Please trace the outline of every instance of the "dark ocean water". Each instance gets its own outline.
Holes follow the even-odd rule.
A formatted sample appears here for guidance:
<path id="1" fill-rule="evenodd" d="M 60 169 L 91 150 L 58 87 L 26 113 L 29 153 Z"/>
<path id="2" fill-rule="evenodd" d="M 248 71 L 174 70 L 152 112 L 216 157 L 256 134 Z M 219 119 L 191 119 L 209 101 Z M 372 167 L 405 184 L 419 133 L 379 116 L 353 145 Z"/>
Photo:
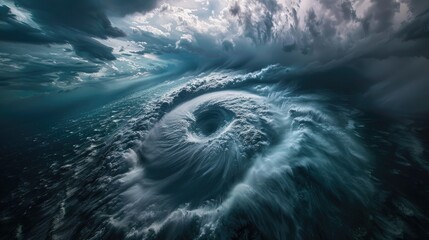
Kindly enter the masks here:
<path id="1" fill-rule="evenodd" d="M 100 90 L 94 96 L 92 87 L 23 105 L 22 109 L 4 110 L 1 134 L 2 166 L 0 172 L 1 200 L 0 231 L 3 239 L 153 239 L 429 239 L 429 171 L 427 159 L 427 130 L 423 127 L 383 116 L 373 109 L 368 109 L 342 86 L 335 89 L 288 81 L 288 70 L 279 66 L 270 66 L 254 72 L 217 71 L 179 78 L 165 76 L 120 87 L 114 91 Z"/>

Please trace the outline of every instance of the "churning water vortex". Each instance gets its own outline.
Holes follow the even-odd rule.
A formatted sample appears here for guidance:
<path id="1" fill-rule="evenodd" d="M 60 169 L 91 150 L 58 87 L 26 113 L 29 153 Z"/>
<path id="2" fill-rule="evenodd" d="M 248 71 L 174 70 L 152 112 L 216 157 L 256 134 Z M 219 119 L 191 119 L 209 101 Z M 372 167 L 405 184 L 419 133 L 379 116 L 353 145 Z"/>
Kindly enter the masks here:
<path id="1" fill-rule="evenodd" d="M 181 201 L 199 202 L 227 193 L 231 186 L 240 179 L 251 164 L 253 156 L 272 143 L 278 136 L 280 120 L 276 116 L 273 108 L 259 96 L 241 91 L 222 91 L 203 95 L 181 105 L 165 115 L 150 131 L 143 144 L 141 152 L 145 176 L 158 191 L 172 194 L 171 198 Z"/>
<path id="2" fill-rule="evenodd" d="M 344 108 L 330 109 L 329 98 L 319 95 L 295 95 L 292 91 L 278 85 L 267 85 L 259 82 L 264 76 L 251 75 L 240 78 L 226 78 L 217 85 L 212 86 L 203 79 L 172 92 L 173 96 L 167 96 L 169 103 L 161 101 L 166 111 L 150 128 L 138 150 L 142 169 L 141 177 L 138 184 L 141 188 L 141 196 L 134 207 L 144 212 L 150 211 L 150 217 L 138 217 L 142 230 L 134 234 L 146 238 L 173 238 L 177 236 L 188 238 L 214 239 L 249 238 L 280 239 L 310 239 L 321 232 L 326 236 L 338 236 L 343 237 L 361 227 L 361 222 L 355 223 L 346 216 L 368 209 L 374 193 L 374 184 L 369 173 L 371 166 L 370 156 L 360 142 L 357 134 L 357 123 L 353 121 L 354 110 Z M 193 95 L 200 92 L 199 96 L 182 101 L 177 96 Z M 318 222 L 315 218 L 328 215 L 332 221 Z M 242 86 L 237 90 L 224 89 L 227 85 Z M 345 226 L 336 227 L 341 220 Z M 342 111 L 340 116 L 334 111 Z M 362 219 L 369 217 L 363 213 Z"/>
<path id="3" fill-rule="evenodd" d="M 301 92 L 281 81 L 284 72 L 281 67 L 272 66 L 250 74 L 215 73 L 193 80 L 162 95 L 157 99 L 144 105 L 142 112 L 107 141 L 105 148 L 85 151 L 74 159 L 70 167 L 69 181 L 65 183 L 64 197 L 60 198 L 58 212 L 47 227 L 54 238 L 111 239 L 363 239 L 394 239 L 413 231 L 423 231 L 420 225 L 413 225 L 409 218 L 425 221 L 421 208 L 406 187 L 397 194 L 390 194 L 399 184 L 394 180 L 398 173 L 404 174 L 399 164 L 404 155 L 413 156 L 407 163 L 415 169 L 425 169 L 420 159 L 419 143 L 413 136 L 400 128 L 383 130 L 384 126 L 373 127 L 371 132 L 367 132 L 362 112 L 340 98 L 324 92 Z M 376 151 L 386 146 L 403 151 L 391 155 Z M 382 136 L 385 131 L 396 131 L 399 137 L 388 139 Z M 391 176 L 385 173 L 387 169 L 396 167 Z M 49 213 L 57 209 L 43 209 Z"/>

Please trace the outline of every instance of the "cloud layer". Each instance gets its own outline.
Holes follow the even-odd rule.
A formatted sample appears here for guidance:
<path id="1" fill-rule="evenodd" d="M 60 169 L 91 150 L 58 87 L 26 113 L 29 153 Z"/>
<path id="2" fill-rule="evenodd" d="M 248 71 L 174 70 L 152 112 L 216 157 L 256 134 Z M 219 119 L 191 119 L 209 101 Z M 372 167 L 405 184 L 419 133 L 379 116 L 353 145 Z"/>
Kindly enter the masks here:
<path id="1" fill-rule="evenodd" d="M 30 26 L 24 22 L 19 21 L 11 11 L 10 7 L 5 5 L 1 6 L 0 13 L 0 20 L 4 23 L 0 30 L 4 33 L 0 36 L 0 40 L 14 42 L 23 42 L 37 44 L 60 43 L 68 43 L 72 44 L 77 54 L 85 58 L 103 60 L 114 60 L 115 56 L 112 53 L 112 49 L 100 43 L 92 38 L 106 39 L 110 37 L 124 37 L 125 35 L 121 29 L 114 27 L 108 17 L 108 13 L 121 16 L 137 12 L 146 12 L 152 9 L 156 6 L 156 1 L 147 1 L 129 0 L 125 1 L 111 0 L 106 1 L 68 0 L 15 0 L 15 6 L 28 11 L 31 15 L 31 20 L 38 24 L 37 28 Z"/>
<path id="2" fill-rule="evenodd" d="M 41 46 L 54 53 L 60 62 L 62 48 L 49 46 L 62 46 L 66 49 L 72 49 L 77 58 L 87 59 L 100 70 L 108 68 L 115 72 L 122 71 L 117 67 L 127 64 L 127 69 L 134 69 L 128 75 L 136 74 L 137 69 L 147 69 L 147 67 L 137 67 L 139 62 L 154 59 L 182 64 L 191 71 L 200 71 L 215 68 L 230 68 L 246 70 L 261 68 L 271 64 L 280 64 L 293 69 L 296 75 L 312 76 L 317 73 L 331 72 L 335 69 L 350 69 L 342 78 L 358 81 L 363 86 L 370 85 L 365 96 L 370 98 L 376 95 L 378 104 L 389 105 L 394 99 L 407 98 L 402 95 L 412 90 L 401 91 L 402 87 L 427 90 L 426 80 L 420 80 L 427 74 L 425 68 L 414 68 L 428 63 L 429 51 L 425 43 L 429 35 L 428 27 L 429 21 L 429 2 L 416 0 L 281 0 L 174 1 L 110 0 L 106 1 L 68 0 L 16 0 L 6 2 L 0 8 L 0 40 L 16 48 L 32 49 Z M 406 79 L 407 84 L 398 84 L 398 78 L 390 75 L 394 67 L 396 75 Z M 333 76 L 324 74 L 325 78 L 317 81 L 329 81 Z M 8 54 L 8 60 L 16 56 L 16 61 L 23 56 Z M 425 91 L 421 90 L 412 94 L 420 97 Z M 372 68 L 372 64 L 379 66 L 376 71 Z M 356 80 L 356 71 L 360 79 Z M 88 70 L 81 70 L 85 75 Z M 397 91 L 386 91 L 393 88 Z"/>

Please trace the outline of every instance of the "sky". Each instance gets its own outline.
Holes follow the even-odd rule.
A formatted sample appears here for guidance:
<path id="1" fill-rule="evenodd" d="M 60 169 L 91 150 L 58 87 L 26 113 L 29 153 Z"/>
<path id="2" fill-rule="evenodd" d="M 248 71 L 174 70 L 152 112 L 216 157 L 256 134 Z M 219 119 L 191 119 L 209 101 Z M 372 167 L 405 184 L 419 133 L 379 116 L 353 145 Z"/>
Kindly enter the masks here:
<path id="1" fill-rule="evenodd" d="M 207 72 L 217 69 L 229 69 L 249 71 L 275 64 L 283 65 L 292 71 L 287 81 L 312 79 L 310 84 L 321 84 L 330 88 L 341 86 L 341 91 L 358 91 L 362 99 L 387 112 L 395 111 L 399 114 L 427 115 L 429 108 L 424 102 L 429 100 L 426 93 L 429 89 L 428 75 L 429 53 L 427 42 L 429 35 L 429 2 L 418 0 L 228 0 L 224 1 L 116 0 L 4 0 L 0 5 L 0 88 L 2 105 L 11 104 L 37 97 L 73 91 L 89 84 L 100 84 L 104 86 L 114 86 L 120 82 L 135 81 L 146 77 L 169 74 L 179 76 L 183 74 Z"/>

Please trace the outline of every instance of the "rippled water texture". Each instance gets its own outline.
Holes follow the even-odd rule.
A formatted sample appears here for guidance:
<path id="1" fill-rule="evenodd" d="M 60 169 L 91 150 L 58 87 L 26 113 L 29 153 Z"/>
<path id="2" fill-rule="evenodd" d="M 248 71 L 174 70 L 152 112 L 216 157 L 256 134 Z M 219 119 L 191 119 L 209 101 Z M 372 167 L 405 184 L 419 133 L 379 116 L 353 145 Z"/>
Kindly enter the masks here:
<path id="1" fill-rule="evenodd" d="M 49 172 L 44 173 L 45 181 L 40 194 L 47 194 L 48 204 L 39 204 L 33 220 L 38 224 L 22 225 L 26 222 L 15 221 L 17 232 L 25 230 L 28 236 L 45 237 L 56 239 L 309 239 L 410 239 L 428 236 L 427 187 L 424 182 L 416 182 L 414 178 L 427 179 L 428 169 L 422 158 L 423 148 L 417 137 L 405 126 L 377 120 L 337 94 L 297 88 L 285 82 L 284 68 L 273 66 L 248 74 L 228 72 L 211 73 L 150 93 L 155 95 L 151 101 L 145 100 L 133 106 L 138 114 L 125 117 L 126 121 L 114 130 L 97 136 L 99 144 L 77 147 L 77 156 L 69 157 L 68 164 L 53 164 Z M 120 113 L 128 108 L 118 103 L 109 109 Z M 410 187 L 406 182 L 413 182 L 415 187 Z"/>

